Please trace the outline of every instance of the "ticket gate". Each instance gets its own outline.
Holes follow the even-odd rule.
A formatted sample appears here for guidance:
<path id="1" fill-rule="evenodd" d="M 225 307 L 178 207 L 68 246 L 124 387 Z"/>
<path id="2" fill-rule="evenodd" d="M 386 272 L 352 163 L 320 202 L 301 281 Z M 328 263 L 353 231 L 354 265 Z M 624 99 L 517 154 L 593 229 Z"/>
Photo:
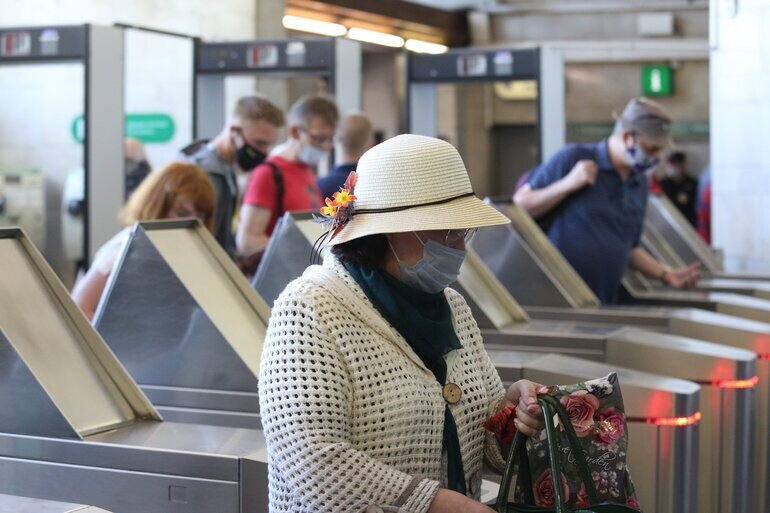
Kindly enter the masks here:
<path id="1" fill-rule="evenodd" d="M 646 214 L 646 225 L 654 229 L 663 239 L 674 254 L 683 262 L 700 261 L 702 274 L 706 279 L 749 280 L 770 281 L 770 275 L 746 273 L 731 273 L 725 272 L 721 259 L 714 249 L 708 246 L 674 205 L 665 195 L 651 194 L 649 198 Z"/>
<path id="2" fill-rule="evenodd" d="M 512 203 L 493 205 L 511 220 L 510 225 L 487 228 L 479 231 L 473 241 L 473 246 L 502 283 L 509 289 L 514 296 L 522 298 L 528 306 L 557 306 L 575 308 L 596 308 L 600 306 L 599 300 L 585 283 L 553 245 L 535 222 L 519 207 Z M 770 323 L 770 301 L 738 294 L 692 291 L 648 291 L 623 281 L 637 301 L 641 304 L 668 307 L 692 307 Z M 522 281 L 521 276 L 528 277 Z"/>
<path id="3" fill-rule="evenodd" d="M 90 504 L 118 513 L 154 513 L 267 512 L 267 472 L 264 436 L 261 431 L 165 422 L 76 306 L 65 289 L 27 237 L 18 229 L 0 229 L 0 257 L 4 264 L 0 274 L 0 480 L 0 493 L 58 501 Z"/>
<path id="4" fill-rule="evenodd" d="M 488 348 L 554 352 L 586 359 L 596 359 L 610 366 L 616 366 L 694 381 L 701 386 L 701 409 L 698 492 L 698 512 L 752 512 L 750 501 L 753 457 L 751 428 L 755 422 L 753 411 L 754 388 L 758 380 L 756 373 L 756 353 L 749 351 L 689 338 L 628 327 L 560 321 L 532 321 L 470 247 L 456 288 L 461 291 L 471 306 Z"/>
<path id="5" fill-rule="evenodd" d="M 695 290 L 732 293 L 756 297 L 763 299 L 770 299 L 770 281 L 758 279 L 750 280 L 745 277 L 741 278 L 708 274 L 691 287 Z M 658 260 L 673 268 L 679 267 L 691 263 L 691 260 L 686 262 L 678 255 L 659 230 L 646 219 L 641 239 L 642 246 L 654 257 Z M 626 288 L 649 292 L 653 292 L 664 288 L 659 282 L 646 278 L 642 273 L 628 268 L 625 274 Z"/>
<path id="6" fill-rule="evenodd" d="M 137 223 L 133 228 L 126 246 L 109 279 L 94 318 L 94 326 L 124 366 L 167 420 L 260 429 L 257 380 L 269 309 L 225 252 L 207 230 L 194 219 Z"/>
<path id="7" fill-rule="evenodd" d="M 0 513 L 110 513 L 104 509 L 76 504 L 52 501 L 0 494 Z"/>
<path id="8" fill-rule="evenodd" d="M 703 491 L 700 498 L 702 504 L 714 504 L 721 511 L 748 511 L 747 505 L 741 502 L 748 494 L 751 463 L 749 426 L 753 424 L 750 399 L 754 386 L 756 354 L 752 352 L 686 338 L 628 328 L 624 329 L 598 324 L 589 325 L 574 323 L 533 323 L 471 249 L 461 274 L 459 288 L 468 300 L 482 329 L 487 346 L 541 352 L 555 352 L 579 358 L 587 358 L 633 369 L 694 380 L 700 383 L 708 400 L 709 411 L 704 412 L 703 438 L 701 448 L 703 461 L 730 461 L 729 468 L 713 472 L 703 472 L 700 487 Z M 287 282 L 299 276 L 310 261 L 313 244 L 323 229 L 313 221 L 310 213 L 287 213 L 276 228 L 253 283 L 270 303 Z M 737 391 L 721 386 L 738 384 L 746 387 Z M 682 361 L 699 362 L 690 367 L 681 366 Z M 675 362 L 669 366 L 661 366 L 660 361 Z M 730 404 L 728 413 L 723 410 L 725 404 Z M 703 506 L 697 511 L 710 511 Z M 714 376 L 726 371 L 719 379 Z"/>
<path id="9" fill-rule="evenodd" d="M 599 307 L 599 302 L 587 286 L 529 216 L 513 204 L 496 206 L 513 222 L 506 227 L 481 230 L 473 240 L 473 247 L 504 286 L 511 294 L 531 304 L 524 307 L 531 317 L 540 321 L 573 322 L 640 326 L 652 330 L 719 343 L 750 350 L 758 354 L 757 369 L 759 384 L 754 397 L 758 418 L 754 431 L 755 462 L 753 475 L 757 481 L 755 503 L 755 510 L 764 511 L 766 504 L 770 504 L 767 493 L 769 476 L 770 448 L 768 429 L 770 423 L 770 362 L 766 356 L 770 350 L 770 324 L 719 313 L 747 313 L 741 306 L 741 300 L 758 301 L 752 298 L 738 297 L 729 299 L 729 303 L 710 303 L 717 312 L 697 309 Z"/>

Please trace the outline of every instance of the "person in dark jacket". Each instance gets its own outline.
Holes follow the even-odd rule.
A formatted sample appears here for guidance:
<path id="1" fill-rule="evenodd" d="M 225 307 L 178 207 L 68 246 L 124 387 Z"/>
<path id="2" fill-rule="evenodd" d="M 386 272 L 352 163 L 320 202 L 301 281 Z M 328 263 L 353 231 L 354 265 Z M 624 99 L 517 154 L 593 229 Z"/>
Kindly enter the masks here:
<path id="1" fill-rule="evenodd" d="M 538 221 L 552 242 L 604 304 L 618 303 L 622 276 L 628 266 L 671 287 L 682 288 L 691 286 L 699 277 L 699 263 L 672 269 L 658 261 L 640 245 L 649 186 L 646 172 L 658 164 L 658 157 L 670 143 L 671 119 L 659 104 L 643 98 L 632 99 L 616 122 L 615 129 L 608 139 L 592 144 L 572 144 L 560 150 L 548 160 L 532 171 L 527 183 L 514 194 L 514 201 Z"/>
<path id="2" fill-rule="evenodd" d="M 660 182 L 660 186 L 665 194 L 674 204 L 689 222 L 694 226 L 696 225 L 696 212 L 695 208 L 697 199 L 698 182 L 687 174 L 687 158 L 685 153 L 680 151 L 674 151 L 667 157 L 666 176 Z"/>
<path id="3" fill-rule="evenodd" d="M 208 173 L 216 192 L 217 200 L 213 233 L 218 242 L 235 258 L 236 255 L 233 221 L 239 197 L 237 171 L 250 172 L 262 163 L 271 149 L 277 142 L 279 131 L 285 123 L 284 113 L 266 98 L 256 95 L 239 98 L 230 120 L 213 140 L 197 141 L 182 149 L 182 156 L 202 168 Z"/>
<path id="4" fill-rule="evenodd" d="M 364 114 L 350 114 L 342 118 L 338 127 L 336 136 L 339 150 L 337 161 L 332 171 L 325 176 L 318 179 L 318 185 L 323 198 L 330 197 L 342 187 L 351 172 L 355 171 L 358 161 L 363 154 L 374 145 L 375 141 L 372 123 Z"/>

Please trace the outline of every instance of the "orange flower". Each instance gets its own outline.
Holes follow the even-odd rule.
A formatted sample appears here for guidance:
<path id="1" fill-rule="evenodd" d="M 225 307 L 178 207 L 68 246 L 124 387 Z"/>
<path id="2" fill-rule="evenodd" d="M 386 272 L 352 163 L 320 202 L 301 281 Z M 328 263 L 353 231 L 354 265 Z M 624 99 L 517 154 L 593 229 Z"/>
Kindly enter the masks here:
<path id="1" fill-rule="evenodd" d="M 333 202 L 330 198 L 326 198 L 325 202 L 326 206 L 321 208 L 321 212 L 324 216 L 333 217 L 336 215 L 338 205 L 334 200 Z"/>
<path id="2" fill-rule="evenodd" d="M 346 207 L 350 203 L 357 200 L 357 197 L 352 194 L 348 189 L 344 189 L 340 191 L 333 194 L 334 202 L 337 206 L 342 207 Z"/>

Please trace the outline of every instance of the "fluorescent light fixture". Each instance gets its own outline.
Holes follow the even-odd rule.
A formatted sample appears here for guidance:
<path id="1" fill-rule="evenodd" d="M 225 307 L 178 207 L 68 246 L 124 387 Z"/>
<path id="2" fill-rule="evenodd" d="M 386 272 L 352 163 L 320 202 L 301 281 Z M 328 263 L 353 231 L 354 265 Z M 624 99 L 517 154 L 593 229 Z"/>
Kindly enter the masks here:
<path id="1" fill-rule="evenodd" d="M 306 32 L 334 37 L 343 36 L 347 33 L 347 28 L 340 24 L 323 21 L 290 15 L 285 15 L 282 20 L 283 26 L 287 29 Z"/>
<path id="2" fill-rule="evenodd" d="M 395 35 L 354 27 L 349 30 L 347 36 L 352 39 L 364 42 L 376 44 L 390 47 L 399 48 L 404 47 L 404 39 Z"/>
<path id="3" fill-rule="evenodd" d="M 416 39 L 408 39 L 405 44 L 407 50 L 418 53 L 437 54 L 448 52 L 448 47 L 444 45 L 424 41 Z"/>

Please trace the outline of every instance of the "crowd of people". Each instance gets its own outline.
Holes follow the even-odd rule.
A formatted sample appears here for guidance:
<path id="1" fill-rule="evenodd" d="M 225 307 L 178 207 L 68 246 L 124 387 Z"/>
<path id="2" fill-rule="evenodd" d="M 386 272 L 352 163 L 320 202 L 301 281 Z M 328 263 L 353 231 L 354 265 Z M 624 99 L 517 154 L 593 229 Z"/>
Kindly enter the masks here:
<path id="1" fill-rule="evenodd" d="M 509 410 L 515 428 L 531 436 L 544 426 L 536 398 L 543 386 L 523 379 L 505 389 L 483 346 L 481 334 L 463 297 L 450 288 L 460 273 L 468 241 L 478 228 L 510 222 L 475 196 L 461 156 L 452 145 L 439 139 L 405 133 L 375 146 L 372 122 L 360 113 L 341 117 L 333 100 L 322 96 L 303 96 L 285 113 L 261 95 L 238 99 L 229 121 L 214 139 L 194 142 L 180 151 L 179 160 L 147 175 L 130 195 L 120 217 L 126 227 L 100 249 L 90 269 L 76 285 L 72 295 L 90 319 L 135 221 L 197 217 L 246 273 L 254 272 L 282 213 L 300 210 L 322 211 L 332 224 L 323 266 L 312 266 L 276 299 L 260 364 L 260 408 L 268 450 L 271 512 L 346 510 L 368 505 L 375 511 L 493 511 L 479 502 L 482 460 L 498 468 L 504 460 L 501 442 L 483 430 L 484 420 Z M 690 286 L 700 277 L 697 263 L 673 270 L 657 261 L 639 245 L 650 186 L 648 173 L 671 146 L 671 118 L 660 105 L 640 97 L 627 104 L 608 139 L 592 144 L 572 144 L 557 152 L 522 180 L 513 200 L 528 212 L 603 303 L 617 303 L 621 280 L 627 265 L 676 289 Z M 666 161 L 670 171 L 659 186 L 694 221 L 696 185 L 684 175 L 685 155 L 673 152 Z M 316 169 L 329 159 L 336 142 L 338 149 L 333 169 L 320 179 Z M 239 189 L 239 176 L 248 175 L 246 190 Z M 341 195 L 332 203 L 323 201 L 337 192 Z"/>

